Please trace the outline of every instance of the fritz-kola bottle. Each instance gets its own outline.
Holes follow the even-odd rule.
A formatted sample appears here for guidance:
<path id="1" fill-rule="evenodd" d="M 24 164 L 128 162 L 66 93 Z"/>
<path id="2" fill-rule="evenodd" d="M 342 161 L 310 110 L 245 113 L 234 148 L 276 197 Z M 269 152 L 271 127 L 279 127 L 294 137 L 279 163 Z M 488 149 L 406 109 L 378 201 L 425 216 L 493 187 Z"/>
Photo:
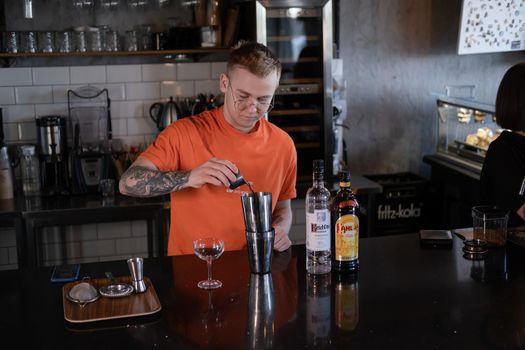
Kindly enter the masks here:
<path id="1" fill-rule="evenodd" d="M 317 274 L 322 274 L 330 272 L 331 268 L 331 258 L 330 237 L 331 233 L 330 216 L 330 192 L 324 187 L 324 164 L 323 160 L 313 160 L 313 185 L 308 189 L 306 197 L 306 268 L 308 273 Z"/>
<path id="2" fill-rule="evenodd" d="M 357 215 L 359 207 L 357 200 L 351 190 L 350 183 L 350 174 L 346 171 L 340 172 L 340 188 L 332 201 L 331 207 L 333 228 L 332 229 L 332 269 L 340 271 L 350 271 L 357 270 L 359 266 L 358 254 L 359 246 L 359 220 Z"/>

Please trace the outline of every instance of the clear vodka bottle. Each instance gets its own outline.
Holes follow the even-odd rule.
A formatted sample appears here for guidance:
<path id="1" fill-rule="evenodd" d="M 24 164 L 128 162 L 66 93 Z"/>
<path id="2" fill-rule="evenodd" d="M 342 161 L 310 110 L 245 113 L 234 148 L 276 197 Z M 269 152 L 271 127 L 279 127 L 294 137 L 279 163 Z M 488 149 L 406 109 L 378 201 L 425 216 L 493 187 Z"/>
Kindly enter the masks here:
<path id="1" fill-rule="evenodd" d="M 322 274 L 330 272 L 331 268 L 331 244 L 330 237 L 331 233 L 330 216 L 330 193 L 324 185 L 324 164 L 323 160 L 314 160 L 313 165 L 313 186 L 307 191 L 306 198 L 306 268 L 308 273 L 317 274 Z"/>

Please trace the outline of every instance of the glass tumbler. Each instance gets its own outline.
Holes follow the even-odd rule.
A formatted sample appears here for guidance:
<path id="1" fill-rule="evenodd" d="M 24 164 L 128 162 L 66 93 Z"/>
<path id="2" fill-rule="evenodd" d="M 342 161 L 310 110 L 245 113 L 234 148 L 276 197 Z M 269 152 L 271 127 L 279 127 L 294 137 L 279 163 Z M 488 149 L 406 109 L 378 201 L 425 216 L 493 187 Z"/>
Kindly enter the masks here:
<path id="1" fill-rule="evenodd" d="M 18 53 L 20 49 L 19 40 L 19 33 L 15 31 L 8 31 L 3 33 L 4 51 L 8 53 Z"/>
<path id="2" fill-rule="evenodd" d="M 88 32 L 88 43 L 89 51 L 98 52 L 102 51 L 102 34 L 100 30 L 96 30 Z"/>
<path id="3" fill-rule="evenodd" d="M 152 46 L 152 28 L 153 26 L 149 24 L 141 24 L 143 25 L 138 25 L 134 28 L 137 33 L 138 39 L 138 49 L 142 51 L 147 50 L 151 50 Z"/>
<path id="4" fill-rule="evenodd" d="M 478 239 L 485 240 L 489 246 L 505 246 L 507 235 L 507 226 L 509 213 L 494 206 L 486 205 L 476 206 L 472 208 L 473 226 L 473 234 L 474 239 Z"/>
<path id="5" fill-rule="evenodd" d="M 64 31 L 60 32 L 56 32 L 56 42 L 57 48 L 59 52 L 67 53 L 72 51 L 72 33 L 68 31 Z"/>
<path id="6" fill-rule="evenodd" d="M 55 42 L 55 33 L 50 31 L 43 31 L 38 33 L 38 51 L 41 52 L 46 53 L 50 53 L 54 52 Z"/>
<path id="7" fill-rule="evenodd" d="M 27 53 L 35 53 L 37 50 L 37 36 L 35 32 L 33 31 L 25 31 L 21 33 L 21 48 L 22 52 Z"/>
<path id="8" fill-rule="evenodd" d="M 78 52 L 85 52 L 87 51 L 86 32 L 82 31 L 75 31 L 74 34 L 75 51 Z"/>
<path id="9" fill-rule="evenodd" d="M 105 51 L 119 51 L 119 36 L 118 31 L 107 31 L 105 37 Z"/>
<path id="10" fill-rule="evenodd" d="M 138 38 L 137 31 L 133 30 L 128 30 L 130 31 L 126 31 L 126 37 L 125 35 L 126 41 L 126 50 L 131 52 L 132 51 L 138 51 Z"/>

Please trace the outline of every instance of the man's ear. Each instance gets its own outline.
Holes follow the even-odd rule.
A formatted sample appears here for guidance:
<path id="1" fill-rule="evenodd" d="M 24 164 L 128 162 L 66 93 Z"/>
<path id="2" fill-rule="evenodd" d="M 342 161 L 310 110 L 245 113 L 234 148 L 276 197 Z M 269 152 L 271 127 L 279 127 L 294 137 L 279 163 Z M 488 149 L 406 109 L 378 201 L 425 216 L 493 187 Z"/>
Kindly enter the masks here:
<path id="1" fill-rule="evenodd" d="M 227 90 L 229 85 L 229 80 L 226 74 L 222 72 L 219 79 L 220 89 L 222 93 L 226 93 Z"/>

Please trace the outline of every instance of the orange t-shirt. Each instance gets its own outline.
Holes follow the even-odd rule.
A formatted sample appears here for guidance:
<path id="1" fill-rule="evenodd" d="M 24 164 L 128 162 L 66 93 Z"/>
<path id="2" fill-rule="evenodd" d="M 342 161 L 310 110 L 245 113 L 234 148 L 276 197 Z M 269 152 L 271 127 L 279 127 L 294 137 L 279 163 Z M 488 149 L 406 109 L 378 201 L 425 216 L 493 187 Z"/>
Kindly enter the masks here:
<path id="1" fill-rule="evenodd" d="M 189 171 L 199 166 L 213 157 L 229 160 L 239 168 L 245 180 L 251 182 L 255 192 L 272 192 L 272 210 L 278 201 L 290 199 L 296 197 L 296 180 L 297 158 L 295 147 L 291 138 L 281 129 L 264 119 L 260 120 L 253 131 L 249 133 L 243 133 L 235 129 L 225 120 L 222 107 L 195 116 L 178 120 L 165 129 L 149 147 L 140 155 L 152 161 L 160 171 Z M 200 188 L 188 188 L 171 193 L 171 223 L 168 244 L 168 255 L 193 254 L 192 242 L 198 238 L 213 236 L 224 240 L 226 250 L 237 250 L 246 248 L 245 228 L 242 213 L 240 193 L 249 191 L 245 185 L 234 190 L 221 186 L 207 184 Z"/>

